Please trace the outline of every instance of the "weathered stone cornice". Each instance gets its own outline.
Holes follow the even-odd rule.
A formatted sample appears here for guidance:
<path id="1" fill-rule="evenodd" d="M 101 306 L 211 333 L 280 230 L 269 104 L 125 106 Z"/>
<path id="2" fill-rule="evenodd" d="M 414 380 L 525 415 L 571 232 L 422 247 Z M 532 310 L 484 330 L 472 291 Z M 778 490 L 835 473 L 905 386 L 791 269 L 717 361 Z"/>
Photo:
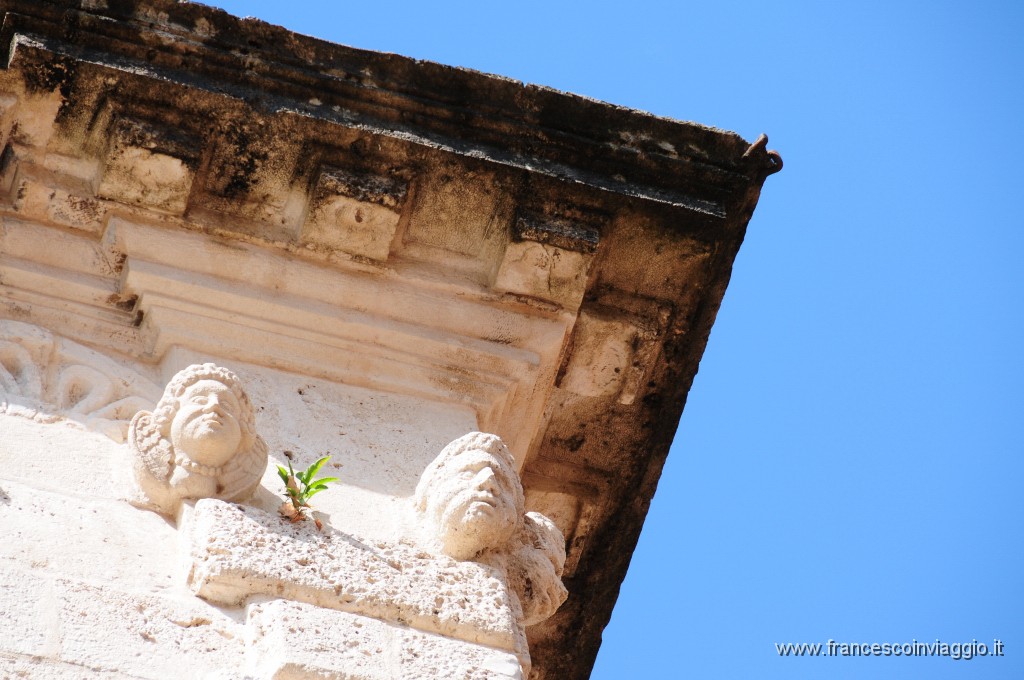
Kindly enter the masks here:
<path id="1" fill-rule="evenodd" d="M 565 578 L 570 598 L 550 620 L 527 629 L 535 678 L 580 678 L 588 675 L 763 182 L 782 165 L 778 155 L 727 132 L 667 119 L 477 72 L 336 45 L 203 6 L 166 0 L 2 0 L 0 46 L 0 317 L 40 326 L 63 338 L 155 371 L 176 348 L 460 409 L 507 442 L 520 467 L 528 508 L 551 516 L 568 539 Z"/>
<path id="2" fill-rule="evenodd" d="M 145 13 L 136 12 L 131 3 L 97 3 L 51 0 L 41 3 L 9 2 L 0 36 L 9 60 L 17 57 L 19 35 L 56 55 L 236 97 L 266 112 L 292 111 L 322 121 L 361 128 L 615 192 L 723 217 L 747 184 L 777 169 L 778 161 L 764 152 L 744 156 L 749 145 L 736 135 L 690 123 L 684 124 L 546 88 L 401 56 L 354 49 L 303 36 L 251 19 L 239 19 L 213 8 L 165 0 L 149 3 Z"/>

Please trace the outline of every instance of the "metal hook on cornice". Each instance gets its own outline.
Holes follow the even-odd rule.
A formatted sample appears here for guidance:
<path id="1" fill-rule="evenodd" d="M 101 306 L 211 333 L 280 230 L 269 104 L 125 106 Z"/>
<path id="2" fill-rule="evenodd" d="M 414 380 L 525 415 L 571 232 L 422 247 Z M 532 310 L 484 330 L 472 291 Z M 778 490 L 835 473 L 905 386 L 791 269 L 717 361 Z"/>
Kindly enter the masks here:
<path id="1" fill-rule="evenodd" d="M 774 150 L 767 150 L 765 152 L 771 163 L 771 167 L 766 171 L 765 176 L 779 172 L 783 167 L 783 161 L 780 154 Z M 752 156 L 757 150 L 764 150 L 768 142 L 768 138 L 766 134 L 762 133 L 754 143 L 744 152 L 743 157 L 746 158 Z"/>

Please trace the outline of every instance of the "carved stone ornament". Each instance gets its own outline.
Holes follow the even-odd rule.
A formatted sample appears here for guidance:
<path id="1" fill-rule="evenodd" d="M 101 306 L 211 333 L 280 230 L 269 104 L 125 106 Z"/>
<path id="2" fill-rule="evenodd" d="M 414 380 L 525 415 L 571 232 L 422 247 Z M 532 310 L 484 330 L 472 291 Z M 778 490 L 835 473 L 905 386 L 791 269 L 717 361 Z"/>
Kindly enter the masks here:
<path id="1" fill-rule="evenodd" d="M 175 515 L 183 499 L 216 498 L 239 503 L 251 496 L 259 485 L 267 465 L 268 456 L 266 443 L 256 432 L 254 410 L 236 375 L 230 370 L 208 363 L 190 366 L 176 374 L 167 386 L 155 410 L 138 412 L 131 421 L 128 442 L 132 450 L 135 477 L 145 498 L 143 505 L 167 515 Z"/>
<path id="2" fill-rule="evenodd" d="M 551 520 L 537 512 L 525 513 L 524 493 L 511 452 L 498 436 L 473 431 L 450 443 L 425 469 L 416 488 L 414 503 L 419 516 L 422 541 L 430 548 L 459 560 L 472 560 L 502 568 L 506 573 L 509 586 L 517 595 L 522 608 L 523 625 L 531 625 L 550 617 L 566 599 L 567 591 L 560 580 L 566 556 L 564 537 Z"/>
<path id="3" fill-rule="evenodd" d="M 41 422 L 54 422 L 64 419 L 106 435 L 118 442 L 124 442 L 130 417 L 159 393 L 159 387 L 140 374 L 110 358 L 35 325 L 9 320 L 0 320 L 0 413 L 25 417 Z"/>
<path id="4" fill-rule="evenodd" d="M 530 512 L 525 515 L 519 543 L 506 562 L 506 570 L 509 587 L 519 598 L 523 616 L 522 623 L 526 626 L 534 625 L 550 617 L 567 600 L 568 592 L 561 579 L 566 558 L 565 541 L 561 532 L 549 518 L 537 512 Z"/>

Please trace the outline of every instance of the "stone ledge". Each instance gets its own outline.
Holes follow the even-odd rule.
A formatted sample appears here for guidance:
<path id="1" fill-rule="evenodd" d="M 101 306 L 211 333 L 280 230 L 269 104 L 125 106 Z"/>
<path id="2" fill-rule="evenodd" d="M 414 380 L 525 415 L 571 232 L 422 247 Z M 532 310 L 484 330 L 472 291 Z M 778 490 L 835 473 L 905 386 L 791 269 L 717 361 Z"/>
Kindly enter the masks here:
<path id="1" fill-rule="evenodd" d="M 321 534 L 309 522 L 293 524 L 278 516 L 256 509 L 204 498 L 185 517 L 189 587 L 204 600 L 227 606 L 239 606 L 255 595 L 275 596 L 408 626 L 412 628 L 518 653 L 525 653 L 525 636 L 516 622 L 518 603 L 494 568 L 474 562 L 458 562 L 449 558 L 430 555 L 404 544 L 376 542 L 371 544 L 326 526 Z"/>
<path id="2" fill-rule="evenodd" d="M 216 608 L 189 598 L 175 599 L 119 590 L 107 584 L 100 587 L 77 580 L 42 576 L 0 563 L 0 613 L 6 630 L 18 630 L 17 635 L 0 636 L 0 671 L 6 665 L 32 669 L 32 677 L 117 678 L 144 678 L 160 680 L 171 677 L 241 678 L 224 671 L 244 664 L 245 638 L 243 626 Z"/>
<path id="3" fill-rule="evenodd" d="M 15 679 L 45 678 L 47 680 L 146 680 L 141 676 L 133 675 L 118 671 L 97 670 L 76 664 L 53 660 L 37 656 L 19 655 L 0 653 L 0 677 Z"/>
<path id="4" fill-rule="evenodd" d="M 336 679 L 341 680 L 432 680 L 436 678 L 475 680 L 522 680 L 524 673 L 519 659 L 511 653 L 479 645 L 454 640 L 366 617 L 285 600 L 273 600 L 248 607 L 248 624 L 251 630 L 250 667 L 257 677 L 278 680 Z"/>

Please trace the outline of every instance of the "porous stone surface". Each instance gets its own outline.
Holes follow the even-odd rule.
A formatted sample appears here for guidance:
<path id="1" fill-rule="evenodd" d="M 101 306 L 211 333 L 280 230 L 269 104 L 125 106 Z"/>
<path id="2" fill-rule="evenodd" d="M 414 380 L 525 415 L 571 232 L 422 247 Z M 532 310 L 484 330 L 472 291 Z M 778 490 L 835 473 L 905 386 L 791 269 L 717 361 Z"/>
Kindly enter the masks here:
<path id="1" fill-rule="evenodd" d="M 0 608 L 6 631 L 1 666 L 15 678 L 19 672 L 29 673 L 26 677 L 128 677 L 158 679 L 173 677 L 244 677 L 238 671 L 244 662 L 245 638 L 241 623 L 203 602 L 119 589 L 106 582 L 98 584 L 32 572 L 0 564 L 0 583 L 3 587 Z"/>
<path id="2" fill-rule="evenodd" d="M 455 642 L 441 635 L 434 635 L 411 628 L 345 612 L 330 610 L 303 603 L 275 600 L 248 607 L 248 619 L 254 641 L 250 650 L 250 665 L 256 677 L 276 679 L 336 678 L 340 680 L 390 680 L 395 678 L 423 680 L 442 678 L 457 680 L 521 680 L 525 675 L 519 659 L 509 652 L 485 646 Z"/>
<path id="3" fill-rule="evenodd" d="M 414 546 L 381 542 L 366 543 L 358 537 L 338 531 L 317 531 L 311 522 L 293 523 L 257 509 L 206 499 L 197 502 L 187 521 L 189 583 L 194 593 L 211 602 L 226 605 L 241 605 L 254 595 L 270 595 L 408 625 L 417 629 L 516 652 L 526 651 L 514 598 L 508 593 L 502 573 L 487 565 L 429 554 Z"/>
<path id="4" fill-rule="evenodd" d="M 5 680 L 45 678 L 49 680 L 144 680 L 139 676 L 131 675 L 121 671 L 110 671 L 98 670 L 79 665 L 47 659 L 36 656 L 23 656 L 11 654 L 0 654 L 0 671 Z"/>
<path id="5" fill-rule="evenodd" d="M 324 168 L 318 178 L 301 238 L 307 247 L 337 250 L 356 256 L 362 256 L 375 260 L 386 260 L 401 217 L 403 204 L 408 190 L 408 182 L 400 179 L 354 173 L 340 168 Z"/>
<path id="6" fill-rule="evenodd" d="M 176 531 L 157 515 L 136 511 L 125 501 L 76 494 L 72 487 L 56 491 L 5 480 L 0 483 L 0 528 L 7 540 L 0 542 L 0 557 L 5 563 L 30 568 L 34 571 L 84 580 L 107 578 L 123 587 L 153 592 L 172 588 L 180 582 L 175 576 L 177 564 L 167 556 L 177 553 Z M 4 441 L 5 459 L 11 457 Z M 107 476 L 107 482 L 116 482 L 119 478 Z"/>

